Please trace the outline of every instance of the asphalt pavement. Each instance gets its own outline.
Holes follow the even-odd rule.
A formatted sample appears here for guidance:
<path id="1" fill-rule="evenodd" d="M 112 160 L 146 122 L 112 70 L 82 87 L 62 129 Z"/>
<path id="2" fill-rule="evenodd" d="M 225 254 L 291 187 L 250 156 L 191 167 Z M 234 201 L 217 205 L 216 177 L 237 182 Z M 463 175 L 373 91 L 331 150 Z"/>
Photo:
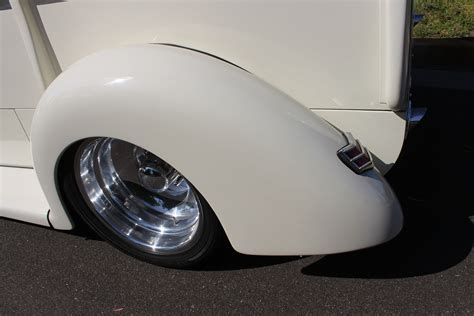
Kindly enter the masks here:
<path id="1" fill-rule="evenodd" d="M 0 218 L 0 314 L 174 314 L 195 313 L 244 314 L 385 313 L 436 314 L 441 313 L 474 314 L 474 257 L 471 252 L 474 234 L 472 193 L 474 170 L 473 138 L 474 134 L 474 92 L 425 87 L 415 87 L 412 98 L 415 105 L 429 107 L 426 117 L 411 133 L 399 160 L 387 177 L 399 197 L 404 210 L 406 222 L 402 233 L 389 243 L 369 249 L 337 255 L 302 257 L 272 257 L 244 256 L 228 250 L 222 250 L 200 270 L 176 270 L 163 268 L 142 262 L 123 254 L 84 228 L 73 232 L 63 232 Z"/>

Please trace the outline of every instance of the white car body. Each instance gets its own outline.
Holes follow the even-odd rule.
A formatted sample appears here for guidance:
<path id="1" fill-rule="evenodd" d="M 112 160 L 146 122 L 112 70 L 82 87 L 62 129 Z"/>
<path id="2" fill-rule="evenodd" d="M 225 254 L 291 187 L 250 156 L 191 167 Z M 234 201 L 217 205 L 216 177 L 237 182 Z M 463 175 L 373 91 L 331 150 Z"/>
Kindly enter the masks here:
<path id="1" fill-rule="evenodd" d="M 205 197 L 217 215 L 233 247 L 241 253 L 268 255 L 296 255 L 332 253 L 363 248 L 381 243 L 394 237 L 402 228 L 402 216 L 398 201 L 381 175 L 375 169 L 358 176 L 337 158 L 337 151 L 346 145 L 346 139 L 321 118 L 343 131 L 350 132 L 370 150 L 378 169 L 384 174 L 395 163 L 405 139 L 409 106 L 409 54 L 411 23 L 411 0 L 215 1 L 206 0 L 186 1 L 51 1 L 38 5 L 31 1 L 11 0 L 11 7 L 0 11 L 1 32 L 0 159 L 0 216 L 66 230 L 74 226 L 63 205 L 55 184 L 57 162 L 63 151 L 74 142 L 92 136 L 111 136 L 137 144 L 157 154 L 186 175 Z"/>

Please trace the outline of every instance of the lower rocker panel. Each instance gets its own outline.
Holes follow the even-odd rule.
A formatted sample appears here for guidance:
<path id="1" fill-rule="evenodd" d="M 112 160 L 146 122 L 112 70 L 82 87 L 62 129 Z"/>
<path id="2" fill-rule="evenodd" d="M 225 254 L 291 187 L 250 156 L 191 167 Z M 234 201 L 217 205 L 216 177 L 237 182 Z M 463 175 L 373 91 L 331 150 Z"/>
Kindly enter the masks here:
<path id="1" fill-rule="evenodd" d="M 50 226 L 47 217 L 49 206 L 38 181 L 35 170 L 28 168 L 0 167 L 0 217 L 4 217 L 44 226 Z"/>

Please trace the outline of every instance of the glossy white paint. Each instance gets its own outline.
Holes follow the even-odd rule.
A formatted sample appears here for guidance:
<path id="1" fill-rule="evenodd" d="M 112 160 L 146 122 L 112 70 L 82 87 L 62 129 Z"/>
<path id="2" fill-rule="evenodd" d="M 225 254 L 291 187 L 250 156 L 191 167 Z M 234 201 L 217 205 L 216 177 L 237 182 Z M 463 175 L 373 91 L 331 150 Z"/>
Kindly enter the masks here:
<path id="1" fill-rule="evenodd" d="M 386 70 L 381 72 L 381 100 L 388 105 L 393 104 L 403 104 L 396 110 L 406 110 L 408 104 L 409 92 L 409 63 L 411 50 L 410 50 L 412 31 L 412 9 L 413 5 L 412 0 L 405 1 L 391 0 L 380 1 L 380 11 L 384 18 L 381 24 L 380 42 L 381 63 Z"/>
<path id="2" fill-rule="evenodd" d="M 195 48 L 219 56 L 243 67 L 320 114 L 333 109 L 357 109 L 355 113 L 345 110 L 324 117 L 333 124 L 349 131 L 354 131 L 380 160 L 378 166 L 384 174 L 394 162 L 399 153 L 405 132 L 402 128 L 406 125 L 398 120 L 389 120 L 395 128 L 374 133 L 373 127 L 386 126 L 381 123 L 397 116 L 391 110 L 403 110 L 407 103 L 407 68 L 411 0 L 352 0 L 275 1 L 271 0 L 246 2 L 230 0 L 168 1 L 85 1 L 79 0 L 34 6 L 27 2 L 11 0 L 13 10 L 1 11 L 0 16 L 8 34 L 1 36 L 9 50 L 2 49 L 2 76 L 9 76 L 2 80 L 2 95 L 9 100 L 0 103 L 0 107 L 15 108 L 33 108 L 44 85 L 48 84 L 60 70 L 55 54 L 64 68 L 86 55 L 105 48 L 118 47 L 127 43 L 166 42 Z M 17 111 L 26 132 L 30 129 L 28 117 L 23 119 Z M 40 88 L 32 95 L 31 80 Z M 46 35 L 50 37 L 54 47 L 54 53 Z M 23 162 L 32 160 L 28 156 L 22 158 Z M 374 115 L 359 115 L 369 111 Z M 29 67 L 25 72 L 22 67 Z"/>
<path id="3" fill-rule="evenodd" d="M 356 138 L 362 141 L 365 147 L 371 151 L 377 167 L 382 174 L 387 173 L 395 163 L 401 151 L 405 138 L 405 132 L 407 127 L 406 116 L 406 112 L 378 111 L 362 111 L 340 110 L 313 110 L 313 112 L 331 123 L 342 131 L 349 132 Z"/>
<path id="4" fill-rule="evenodd" d="M 49 207 L 38 181 L 35 170 L 24 168 L 0 167 L 0 217 L 4 217 L 33 223 L 38 225 L 49 226 L 47 218 L 47 214 Z"/>
<path id="5" fill-rule="evenodd" d="M 32 166 L 32 159 L 29 141 L 25 132 L 14 110 L 4 109 L 0 109 L 0 166 L 7 166 L 30 167 Z"/>
<path id="6" fill-rule="evenodd" d="M 22 125 L 14 109 L 33 109 L 39 100 L 44 88 L 39 69 L 37 65 L 34 53 L 25 38 L 18 12 L 13 10 L 1 10 L 0 15 L 0 134 L 0 166 L 32 167 L 32 160 L 30 144 L 24 129 L 29 129 L 30 122 Z M 5 195 L 2 191 L 2 200 Z"/>
<path id="7" fill-rule="evenodd" d="M 13 10 L 0 11 L 0 103 L 0 108 L 34 108 L 39 100 L 44 89 L 39 70 L 36 66 L 34 55 L 29 54 L 28 46 L 24 41 L 16 15 Z"/>
<path id="8" fill-rule="evenodd" d="M 17 22 L 25 47 L 36 73 L 38 73 L 41 80 L 44 87 L 47 87 L 59 74 L 61 70 L 44 28 L 37 8 L 36 1 L 10 0 L 11 7 L 16 17 Z"/>
<path id="9" fill-rule="evenodd" d="M 29 140 L 30 137 L 31 131 L 31 126 L 35 110 L 36 109 L 15 109 L 15 112 Z"/>
<path id="10" fill-rule="evenodd" d="M 374 170 L 358 176 L 337 158 L 336 151 L 347 143 L 342 135 L 299 103 L 253 75 L 226 63 L 202 54 L 183 49 L 158 45 L 144 45 L 106 51 L 94 54 L 73 65 L 52 83 L 42 98 L 33 121 L 32 136 L 34 164 L 51 209 L 49 220 L 56 229 L 69 229 L 73 226 L 60 202 L 55 183 L 55 168 L 58 158 L 69 145 L 86 137 L 105 136 L 120 138 L 148 149 L 170 163 L 189 179 L 206 198 L 221 222 L 233 247 L 241 253 L 267 255 L 295 255 L 332 253 L 368 247 L 386 241 L 398 233 L 402 225 L 402 216 L 398 202 L 385 180 Z"/>
<path id="11" fill-rule="evenodd" d="M 259 0 L 251 1 L 229 0 L 211 0 L 99 1 L 74 0 L 38 6 L 47 33 L 62 68 L 66 68 L 74 62 L 96 51 L 137 43 L 172 43 L 200 50 L 223 58 L 246 69 L 309 108 L 317 109 L 405 110 L 407 104 L 405 87 L 407 82 L 406 70 L 410 28 L 411 0 L 321 0 L 303 1 Z"/>

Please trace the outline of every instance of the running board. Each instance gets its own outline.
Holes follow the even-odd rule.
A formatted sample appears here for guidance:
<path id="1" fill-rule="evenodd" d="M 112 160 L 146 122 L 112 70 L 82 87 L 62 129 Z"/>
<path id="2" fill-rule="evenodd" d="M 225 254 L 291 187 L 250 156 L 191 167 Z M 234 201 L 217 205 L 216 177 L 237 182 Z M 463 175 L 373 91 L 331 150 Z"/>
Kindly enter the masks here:
<path id="1" fill-rule="evenodd" d="M 26 168 L 4 167 L 0 167 L 0 217 L 9 218 L 44 226 L 50 227 L 47 216 L 49 210 L 49 206 L 41 188 L 34 169 Z"/>

